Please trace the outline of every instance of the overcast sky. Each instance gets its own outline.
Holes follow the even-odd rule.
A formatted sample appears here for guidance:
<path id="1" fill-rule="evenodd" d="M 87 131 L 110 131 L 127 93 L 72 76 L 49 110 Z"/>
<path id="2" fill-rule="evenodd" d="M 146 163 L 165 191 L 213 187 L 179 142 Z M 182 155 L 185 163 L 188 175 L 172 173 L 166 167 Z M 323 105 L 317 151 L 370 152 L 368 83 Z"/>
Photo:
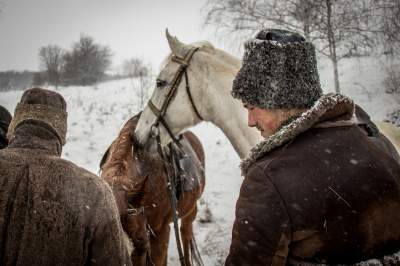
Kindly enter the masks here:
<path id="1" fill-rule="evenodd" d="M 214 32 L 209 29 L 205 31 L 202 27 L 204 12 L 200 12 L 207 0 L 0 0 L 0 49 L 0 71 L 9 70 L 39 70 L 38 53 L 39 47 L 51 44 L 55 44 L 67 49 L 78 40 L 81 34 L 89 35 L 98 43 L 109 46 L 113 52 L 113 62 L 115 66 L 121 63 L 125 58 L 138 57 L 158 67 L 164 57 L 168 54 L 169 50 L 165 35 L 165 28 L 169 28 L 170 33 L 177 36 L 181 41 L 189 43 L 201 40 L 208 40 L 221 48 L 221 43 L 217 43 Z"/>

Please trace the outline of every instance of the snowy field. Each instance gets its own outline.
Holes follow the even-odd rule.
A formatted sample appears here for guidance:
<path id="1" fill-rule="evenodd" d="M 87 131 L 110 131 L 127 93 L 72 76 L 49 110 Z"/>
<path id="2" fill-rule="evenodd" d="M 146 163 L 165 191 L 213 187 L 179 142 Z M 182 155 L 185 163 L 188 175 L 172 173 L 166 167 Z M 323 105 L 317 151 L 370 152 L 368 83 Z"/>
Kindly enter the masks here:
<path id="1" fill-rule="evenodd" d="M 63 157 L 95 173 L 99 171 L 99 161 L 106 149 L 115 137 L 127 119 L 139 112 L 138 81 L 127 79 L 118 81 L 112 81 L 88 87 L 62 87 L 57 90 L 66 98 L 68 106 L 68 126 L 67 143 L 64 148 Z M 207 224 L 195 223 L 195 231 L 197 243 L 205 265 L 222 265 L 229 249 L 235 204 L 242 179 L 238 165 L 240 161 L 227 139 L 218 128 L 209 123 L 204 123 L 192 129 L 204 145 L 206 156 L 206 187 L 200 207 L 199 216 L 203 215 L 207 204 L 212 213 L 212 222 Z M 342 93 L 348 95 L 369 112 L 374 120 L 383 120 L 386 114 L 398 106 L 400 101 L 392 95 L 385 94 L 382 82 L 384 74 L 381 62 L 373 58 L 362 58 L 358 60 L 346 59 L 340 63 Z M 333 92 L 333 80 L 330 62 L 324 60 L 320 65 L 321 82 L 325 92 Z M 22 91 L 0 92 L 0 104 L 12 112 L 21 96 Z M 171 231 L 171 240 L 169 250 L 169 265 L 179 265 L 174 237 Z"/>

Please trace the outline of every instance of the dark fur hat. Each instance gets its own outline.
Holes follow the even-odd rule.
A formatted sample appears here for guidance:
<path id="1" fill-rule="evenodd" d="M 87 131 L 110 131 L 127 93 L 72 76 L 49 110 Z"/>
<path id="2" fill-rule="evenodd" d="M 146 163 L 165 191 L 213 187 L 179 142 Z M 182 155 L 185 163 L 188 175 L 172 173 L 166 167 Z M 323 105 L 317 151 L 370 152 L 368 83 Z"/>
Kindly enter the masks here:
<path id="1" fill-rule="evenodd" d="M 12 117 L 8 110 L 2 106 L 0 104 L 0 127 L 6 131 L 7 131 L 9 125 L 11 121 Z"/>
<path id="2" fill-rule="evenodd" d="M 24 92 L 19 103 L 18 104 L 15 110 L 14 116 L 9 127 L 8 134 L 8 138 L 11 139 L 15 129 L 21 122 L 29 120 L 36 120 L 45 123 L 55 131 L 63 146 L 66 142 L 67 122 L 66 102 L 59 93 L 39 88 L 33 88 Z"/>
<path id="3" fill-rule="evenodd" d="M 245 43 L 245 51 L 242 66 L 234 80 L 232 92 L 233 97 L 240 99 L 245 103 L 264 109 L 277 109 L 310 108 L 317 99 L 321 97 L 322 93 L 319 80 L 314 46 L 308 42 L 299 34 L 287 31 L 275 29 L 266 29 L 259 32 L 254 39 L 252 39 Z"/>
<path id="4" fill-rule="evenodd" d="M 7 109 L 0 105 L 0 149 L 2 149 L 6 147 L 8 143 L 7 137 L 6 136 L 8 128 L 12 118 L 11 114 L 9 113 Z"/>

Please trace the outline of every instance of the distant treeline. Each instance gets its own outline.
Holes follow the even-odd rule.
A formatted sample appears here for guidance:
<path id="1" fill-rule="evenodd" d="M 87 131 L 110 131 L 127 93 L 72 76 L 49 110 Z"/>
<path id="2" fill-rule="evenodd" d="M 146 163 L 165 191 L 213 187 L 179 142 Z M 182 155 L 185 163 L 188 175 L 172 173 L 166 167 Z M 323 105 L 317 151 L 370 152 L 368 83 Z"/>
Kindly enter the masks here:
<path id="1" fill-rule="evenodd" d="M 124 78 L 143 78 L 151 75 L 151 66 L 141 59 L 133 58 L 125 60 L 122 66 L 122 71 L 118 74 L 109 75 L 105 72 L 110 69 L 112 53 L 109 47 L 96 43 L 92 37 L 85 35 L 81 35 L 80 39 L 72 45 L 71 49 L 64 49 L 56 45 L 47 45 L 40 48 L 38 54 L 41 71 L 25 71 L 21 72 L 15 71 L 10 71 L 0 72 L 0 91 L 13 90 L 20 90 L 28 87 L 48 85 L 60 86 L 80 85 L 82 86 L 91 85 L 108 80 Z"/>
<path id="2" fill-rule="evenodd" d="M 31 86 L 33 83 L 34 76 L 38 73 L 37 72 L 27 71 L 17 72 L 19 71 L 6 71 L 4 72 L 0 72 L 0 91 L 19 90 L 21 90 Z"/>
<path id="3" fill-rule="evenodd" d="M 29 71 L 4 71 L 0 73 L 0 91 L 20 90 L 24 90 L 33 86 L 52 85 L 45 81 L 46 72 Z M 102 81 L 122 79 L 127 77 L 127 75 L 117 74 L 109 75 L 111 74 L 105 74 L 102 79 Z"/>

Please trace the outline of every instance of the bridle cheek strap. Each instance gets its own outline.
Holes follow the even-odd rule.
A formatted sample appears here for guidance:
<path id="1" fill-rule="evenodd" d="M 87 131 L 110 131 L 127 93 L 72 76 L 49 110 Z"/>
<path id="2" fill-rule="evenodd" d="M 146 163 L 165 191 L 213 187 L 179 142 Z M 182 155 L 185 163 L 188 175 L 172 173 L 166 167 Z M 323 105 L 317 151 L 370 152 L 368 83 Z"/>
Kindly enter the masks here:
<path id="1" fill-rule="evenodd" d="M 180 142 L 173 134 L 165 120 L 164 116 L 170 102 L 176 93 L 183 75 L 184 75 L 186 84 L 185 85 L 187 93 L 194 111 L 201 121 L 203 120 L 194 104 L 193 98 L 190 92 L 190 88 L 188 79 L 187 70 L 191 59 L 193 55 L 199 48 L 193 48 L 187 54 L 184 59 L 179 58 L 173 55 L 171 60 L 180 64 L 179 68 L 174 77 L 171 83 L 171 88 L 166 97 L 160 110 L 159 110 L 150 99 L 147 105 L 157 118 L 151 128 L 151 133 L 156 140 L 159 155 L 164 163 L 164 169 L 168 176 L 169 188 L 174 228 L 180 263 L 183 266 L 185 265 L 184 254 L 182 250 L 181 241 L 179 234 L 178 220 L 178 216 L 176 211 L 177 207 L 177 201 L 175 192 L 175 188 L 173 184 L 176 177 L 176 172 L 170 170 L 170 163 L 166 155 L 166 152 L 162 146 L 161 143 L 159 131 L 155 133 L 153 131 L 155 126 L 158 130 L 159 123 L 161 123 L 167 131 L 174 143 L 181 151 L 183 154 L 183 148 Z"/>
<path id="2" fill-rule="evenodd" d="M 157 108 L 150 100 L 148 103 L 148 105 L 150 109 L 156 116 L 156 122 L 152 125 L 151 132 L 153 129 L 153 127 L 158 127 L 159 123 L 161 123 L 164 127 L 174 143 L 180 148 L 182 148 L 181 144 L 177 138 L 174 135 L 168 125 L 165 121 L 165 120 L 162 114 L 161 116 L 161 111 L 157 109 Z M 153 134 L 153 132 L 150 133 Z"/>
<path id="3" fill-rule="evenodd" d="M 203 117 L 200 114 L 194 102 L 190 89 L 188 77 L 187 70 L 184 71 L 185 76 L 185 80 L 186 84 L 185 85 L 187 94 L 189 99 L 191 103 L 191 105 L 197 117 L 202 121 L 204 121 Z"/>
<path id="4" fill-rule="evenodd" d="M 182 73 L 182 71 L 185 77 L 185 86 L 188 97 L 191 103 L 191 105 L 197 117 L 202 121 L 204 121 L 203 117 L 200 114 L 194 102 L 190 89 L 189 81 L 187 71 L 187 69 L 194 54 L 199 48 L 197 47 L 192 49 L 191 49 L 186 55 L 184 59 L 181 58 L 175 55 L 172 56 L 171 60 L 181 65 L 180 71 L 178 72 L 180 77 L 179 81 L 178 82 L 175 86 L 179 86 L 179 82 L 181 79 Z"/>
<path id="5" fill-rule="evenodd" d="M 190 61 L 194 53 L 199 49 L 197 47 L 190 50 L 187 54 L 184 59 L 178 57 L 173 55 L 171 60 L 179 64 L 180 64 L 179 68 L 171 82 L 171 89 L 166 96 L 165 100 L 159 110 L 151 100 L 148 101 L 148 106 L 153 113 L 157 117 L 152 127 L 158 127 L 160 122 L 164 127 L 170 136 L 174 143 L 180 146 L 179 142 L 173 134 L 170 128 L 166 122 L 164 118 L 165 113 L 178 88 L 183 75 L 185 79 L 185 86 L 187 94 L 194 112 L 198 118 L 202 121 L 204 120 L 197 109 L 195 104 L 190 90 L 190 86 L 187 71 Z"/>

